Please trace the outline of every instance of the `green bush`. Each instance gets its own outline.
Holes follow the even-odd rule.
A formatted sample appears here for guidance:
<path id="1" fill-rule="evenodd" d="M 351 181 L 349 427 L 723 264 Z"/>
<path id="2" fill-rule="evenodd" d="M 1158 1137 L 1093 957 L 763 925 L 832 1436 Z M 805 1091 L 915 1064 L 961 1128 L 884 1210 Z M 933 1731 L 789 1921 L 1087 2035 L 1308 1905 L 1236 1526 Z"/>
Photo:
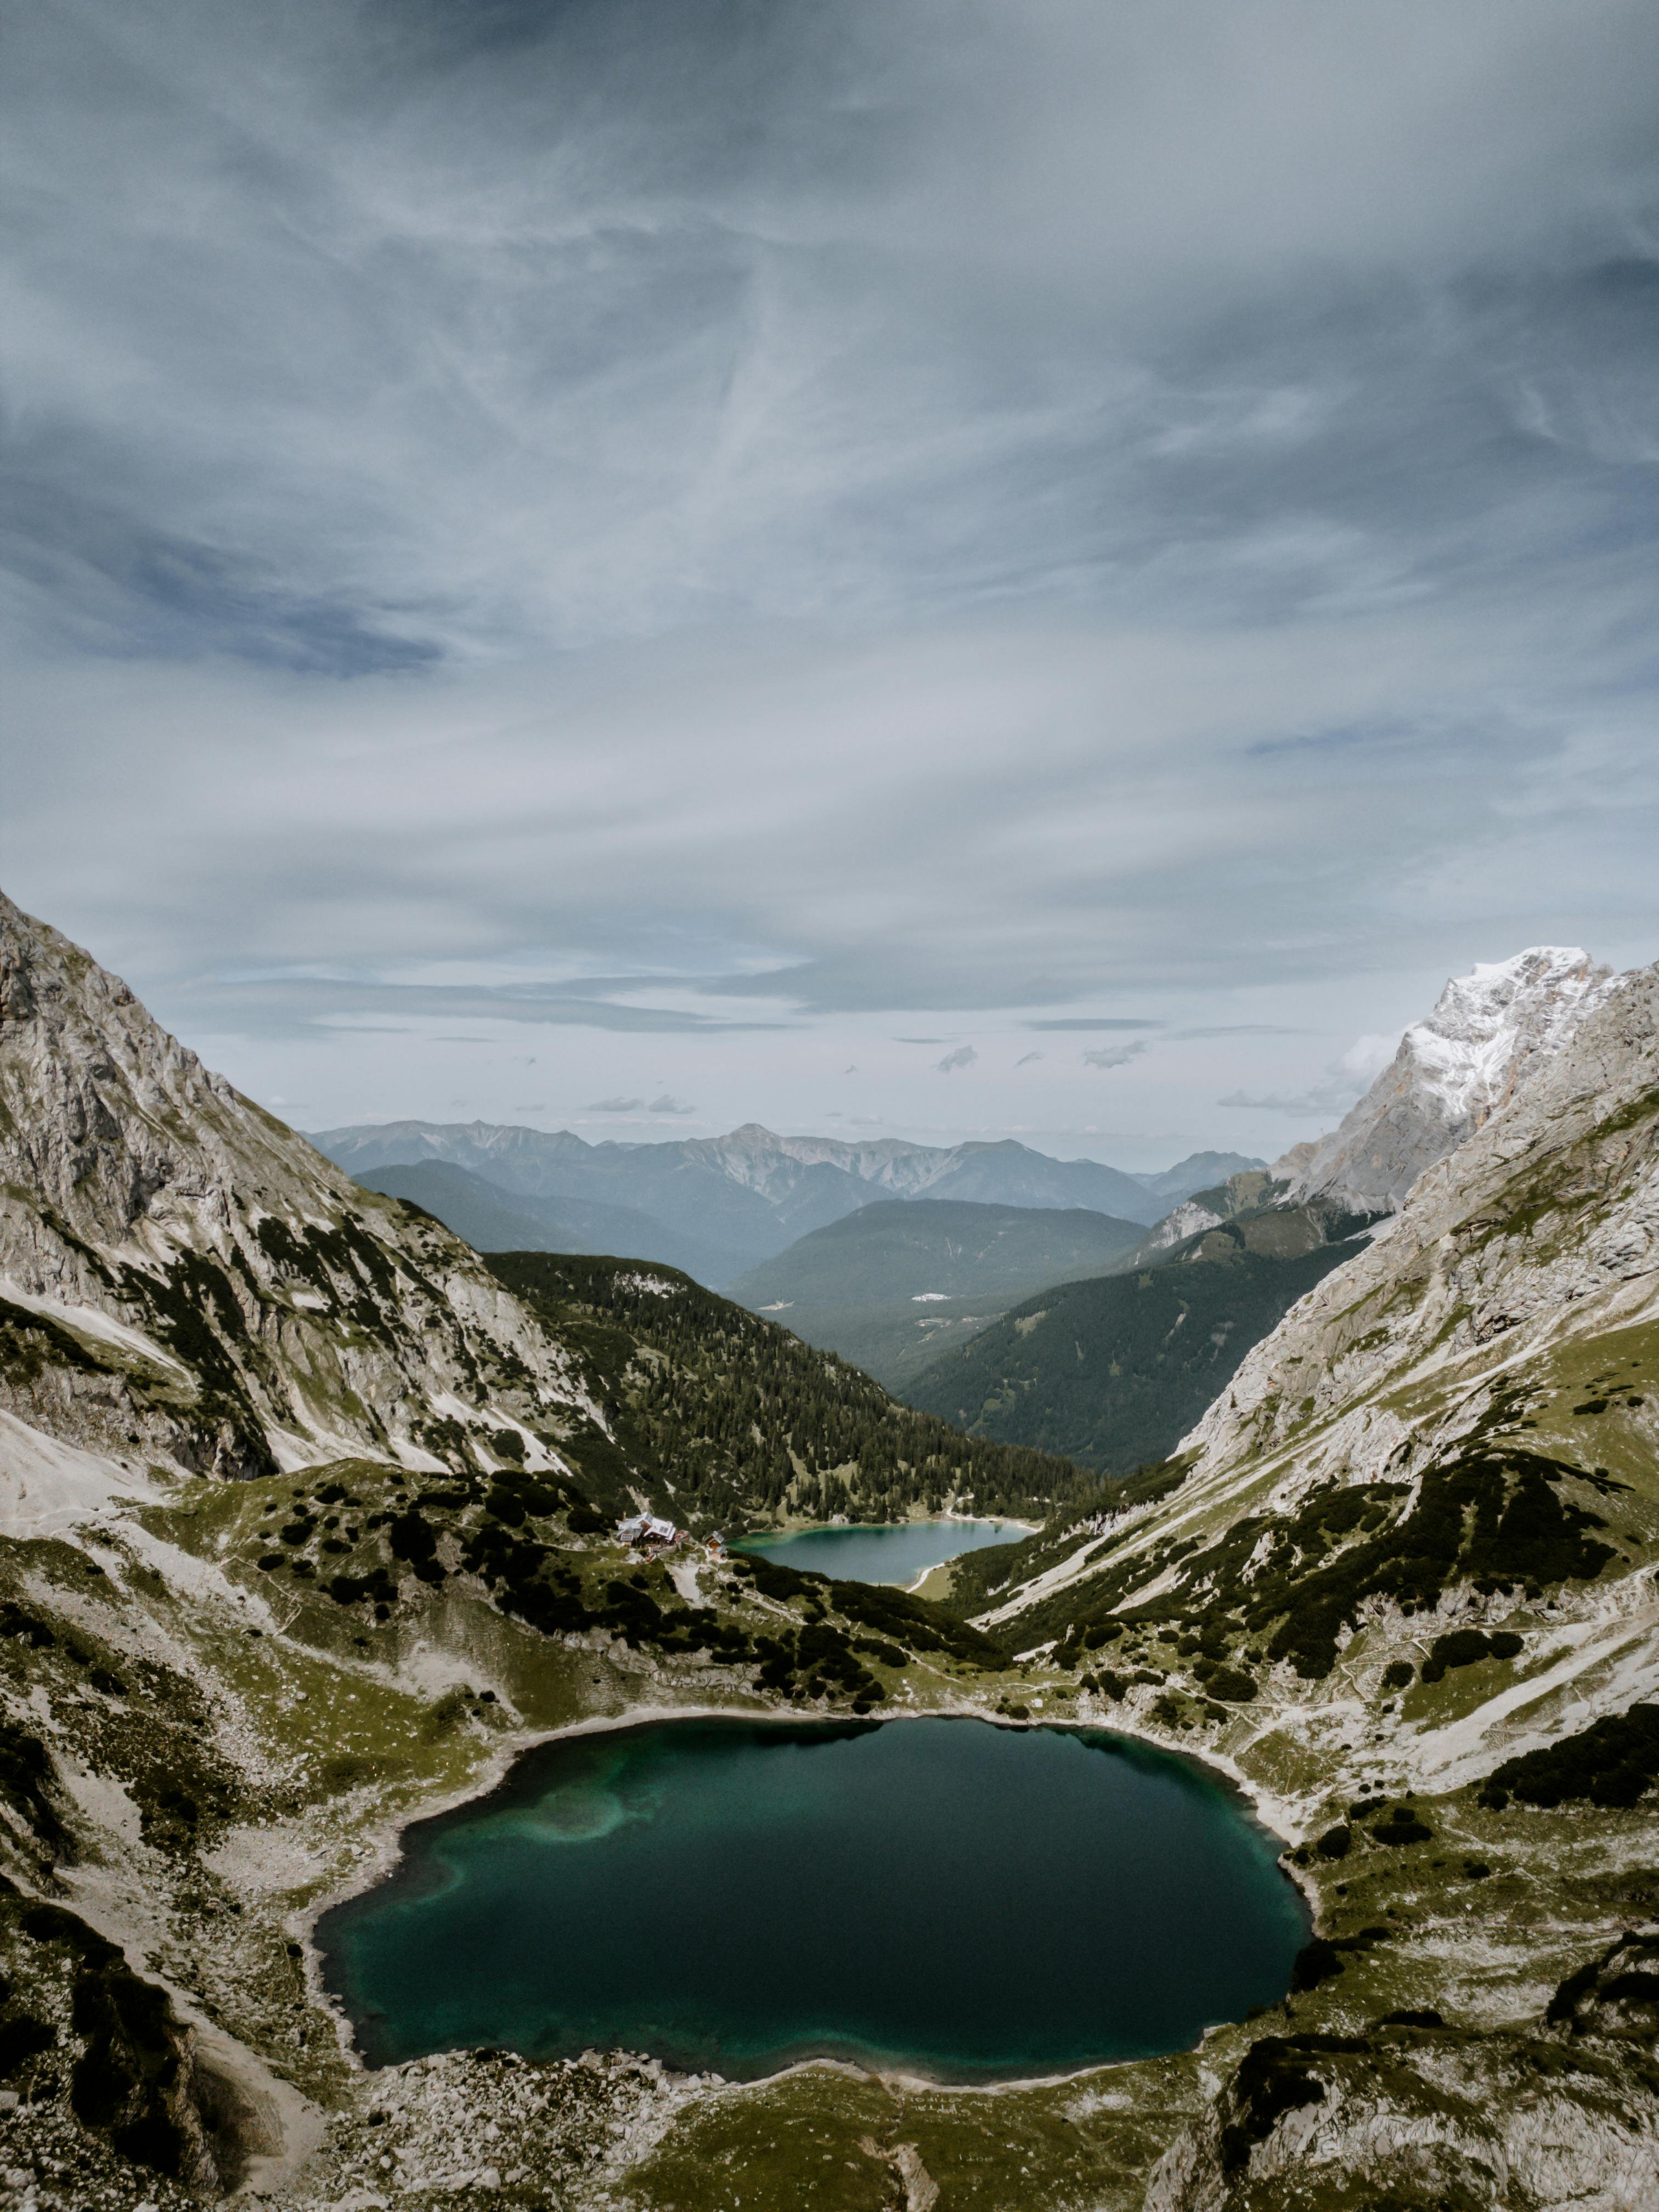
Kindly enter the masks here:
<path id="1" fill-rule="evenodd" d="M 1571 1800 L 1588 1801 L 1609 1808 L 1633 1808 L 1659 1776 L 1659 1705 L 1644 1702 L 1632 1706 L 1625 1715 L 1601 1718 L 1577 1735 L 1505 1761 L 1496 1769 L 1481 1791 L 1481 1802 L 1499 1810 L 1511 1797 L 1545 1809 Z"/>
<path id="2" fill-rule="evenodd" d="M 1516 1656 L 1522 1648 L 1522 1638 L 1510 1631 L 1490 1635 L 1471 1627 L 1455 1631 L 1435 1638 L 1422 1668 L 1422 1680 L 1428 1685 L 1442 1680 L 1448 1670 L 1465 1667 L 1489 1656 L 1505 1659 Z"/>

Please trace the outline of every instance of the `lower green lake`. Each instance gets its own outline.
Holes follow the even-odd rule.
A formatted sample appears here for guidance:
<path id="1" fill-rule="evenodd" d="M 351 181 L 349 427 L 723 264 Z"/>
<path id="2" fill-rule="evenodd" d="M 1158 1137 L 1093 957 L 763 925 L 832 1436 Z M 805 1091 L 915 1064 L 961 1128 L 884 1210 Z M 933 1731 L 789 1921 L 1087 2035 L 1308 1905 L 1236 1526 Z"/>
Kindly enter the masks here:
<path id="1" fill-rule="evenodd" d="M 736 1547 L 799 1571 L 817 1572 L 836 1579 L 907 1585 L 927 1570 L 964 1553 L 1023 1540 L 1033 1532 L 1030 1525 L 1022 1522 L 956 1520 L 816 1527 L 776 1536 L 753 1536 L 742 1539 Z"/>
<path id="2" fill-rule="evenodd" d="M 1012 2077 L 1187 2048 L 1205 2027 L 1282 1996 L 1309 1925 L 1300 1897 L 1276 1865 L 1277 1845 L 1224 1785 L 1193 1765 L 1095 1729 L 1004 1729 L 975 1720 L 931 1718 L 878 1723 L 685 1719 L 558 1739 L 526 1755 L 492 1795 L 410 1830 L 394 1875 L 325 1915 L 316 1931 L 325 1976 L 371 2065 L 459 2047 L 503 2046 L 543 2059 L 614 2047 L 656 2057 L 672 2067 L 751 2079 L 809 2056 L 832 2055 L 957 2081 Z"/>

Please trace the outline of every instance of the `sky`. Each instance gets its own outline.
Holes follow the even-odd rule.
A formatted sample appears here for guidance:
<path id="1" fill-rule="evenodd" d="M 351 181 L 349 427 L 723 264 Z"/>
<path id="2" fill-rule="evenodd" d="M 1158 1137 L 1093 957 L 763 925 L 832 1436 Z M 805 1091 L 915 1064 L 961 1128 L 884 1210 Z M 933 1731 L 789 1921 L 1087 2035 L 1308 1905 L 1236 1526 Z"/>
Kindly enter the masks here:
<path id="1" fill-rule="evenodd" d="M 1659 15 L 1648 0 L 2 0 L 8 62 L 0 79 L 0 888 L 89 947 L 209 1061 L 303 1128 L 384 1117 L 509 1121 L 635 1141 L 765 1123 L 848 1137 L 1001 1138 L 1149 1170 L 1206 1146 L 1268 1157 L 1334 1122 L 1452 975 L 1537 943 L 1577 945 L 1621 968 L 1658 957 Z"/>

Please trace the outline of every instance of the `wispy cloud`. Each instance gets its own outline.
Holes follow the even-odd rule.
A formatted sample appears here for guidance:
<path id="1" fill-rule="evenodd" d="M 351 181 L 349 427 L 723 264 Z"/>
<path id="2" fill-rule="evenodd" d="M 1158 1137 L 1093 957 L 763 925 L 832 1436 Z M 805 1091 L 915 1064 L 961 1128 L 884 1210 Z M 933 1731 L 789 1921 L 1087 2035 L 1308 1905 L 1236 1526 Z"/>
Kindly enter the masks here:
<path id="1" fill-rule="evenodd" d="M 979 1056 L 975 1048 L 971 1045 L 964 1045 L 948 1053 L 936 1063 L 937 1072 L 946 1074 L 965 1069 L 975 1064 Z"/>
<path id="2" fill-rule="evenodd" d="M 1299 1117 L 1316 1115 L 1340 1119 L 1393 1060 L 1400 1042 L 1398 1033 L 1365 1033 L 1355 1040 L 1328 1068 L 1322 1079 L 1299 1091 L 1251 1094 L 1238 1091 L 1218 1098 L 1216 1104 L 1224 1109 L 1253 1110 Z"/>
<path id="3" fill-rule="evenodd" d="M 1231 1023 L 1179 1029 L 1174 1034 L 1176 1041 L 1207 1040 L 1226 1036 L 1292 1036 L 1303 1033 L 1291 1025 L 1264 1023 Z"/>
<path id="4" fill-rule="evenodd" d="M 1228 1109 L 1243 1109 L 1302 1118 L 1313 1115 L 1339 1119 L 1353 1103 L 1353 1092 L 1338 1085 L 1326 1082 L 1299 1091 L 1251 1094 L 1238 1091 L 1217 1098 L 1217 1106 Z"/>
<path id="5" fill-rule="evenodd" d="M 1109 1069 L 1122 1066 L 1145 1053 L 1148 1048 L 1146 1040 L 1137 1041 L 1085 1052 L 1081 1055 L 1083 1065 L 1099 1069 Z"/>
<path id="6" fill-rule="evenodd" d="M 1022 1025 L 1029 1030 L 1061 1032 L 1126 1031 L 1155 1030 L 1164 1024 L 1152 1019 L 1123 1018 L 1060 1018 L 1027 1021 Z"/>
<path id="7" fill-rule="evenodd" d="M 1648 602 L 1659 427 L 1659 12 L 1637 0 L 1182 0 L 1176 9 L 339 6 L 167 0 L 13 10 L 0 105 L 7 146 L 0 611 L 9 671 L 0 880 L 125 969 L 243 1081 L 361 1109 L 510 1098 L 509 1051 L 439 1044 L 542 1026 L 560 1070 L 550 1112 L 611 1091 L 649 1097 L 657 1035 L 707 1111 L 811 1124 L 815 1085 L 855 1060 L 890 1121 L 1009 1082 L 987 1106 L 1088 1130 L 1094 1069 L 1066 1053 L 943 1093 L 890 1053 L 1013 1030 L 1170 1038 L 1116 1089 L 1135 1128 L 1214 1142 L 1210 1101 L 1312 1114 L 1355 1024 L 1410 1019 L 1449 973 L 1533 940 L 1651 958 L 1659 774 Z"/>

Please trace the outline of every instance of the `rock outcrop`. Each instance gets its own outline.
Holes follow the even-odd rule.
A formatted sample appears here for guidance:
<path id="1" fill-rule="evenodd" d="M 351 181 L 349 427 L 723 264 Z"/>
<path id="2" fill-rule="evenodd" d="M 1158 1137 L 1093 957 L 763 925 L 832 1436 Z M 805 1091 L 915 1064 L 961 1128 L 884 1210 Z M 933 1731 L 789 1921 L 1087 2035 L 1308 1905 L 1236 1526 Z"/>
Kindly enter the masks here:
<path id="1" fill-rule="evenodd" d="M 573 1402 L 565 1357 L 459 1238 L 397 1201 L 362 1191 L 301 1138 L 209 1070 L 87 953 L 0 896 L 0 1407 L 67 1442 L 198 1471 L 242 1476 L 372 1449 L 430 1467 L 446 1462 L 465 1421 L 483 1436 L 507 1425 L 536 1465 L 547 1458 L 533 1432 L 542 1409 Z"/>

